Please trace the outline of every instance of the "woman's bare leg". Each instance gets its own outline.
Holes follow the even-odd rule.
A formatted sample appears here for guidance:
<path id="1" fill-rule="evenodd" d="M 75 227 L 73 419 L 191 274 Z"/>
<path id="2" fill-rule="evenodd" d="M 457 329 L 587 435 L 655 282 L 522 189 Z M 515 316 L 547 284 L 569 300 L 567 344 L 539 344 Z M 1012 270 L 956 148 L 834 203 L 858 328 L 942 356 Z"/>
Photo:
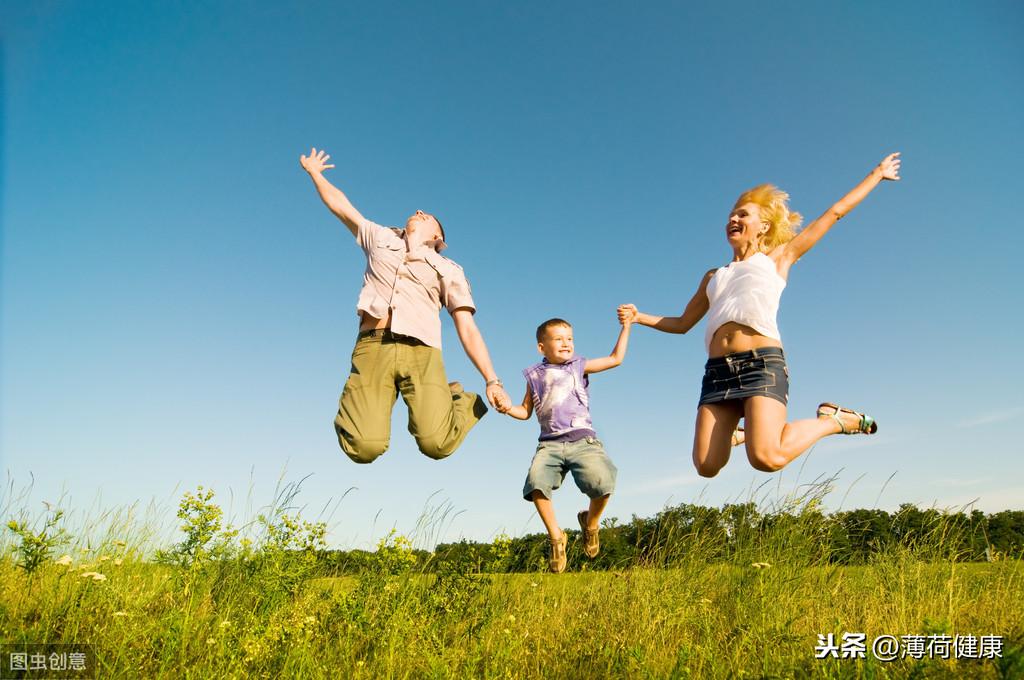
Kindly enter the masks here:
<path id="1" fill-rule="evenodd" d="M 750 463 L 756 469 L 767 472 L 776 471 L 784 467 L 822 438 L 842 431 L 834 418 L 816 418 L 786 422 L 787 412 L 786 405 L 771 397 L 756 396 L 745 399 L 744 406 L 746 449 Z"/>
<path id="2" fill-rule="evenodd" d="M 702 405 L 698 407 L 693 448 L 693 461 L 699 475 L 706 477 L 714 477 L 728 462 L 731 448 L 731 437 L 740 419 L 744 415 L 741 404 L 733 401 Z"/>

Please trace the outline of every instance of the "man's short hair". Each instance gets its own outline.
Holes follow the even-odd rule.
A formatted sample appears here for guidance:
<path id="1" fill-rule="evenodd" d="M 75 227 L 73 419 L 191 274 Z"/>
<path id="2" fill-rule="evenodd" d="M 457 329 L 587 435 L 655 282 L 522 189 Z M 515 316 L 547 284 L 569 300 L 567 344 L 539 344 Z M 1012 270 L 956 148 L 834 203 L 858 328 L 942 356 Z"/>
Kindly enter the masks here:
<path id="1" fill-rule="evenodd" d="M 559 318 L 551 318 L 538 326 L 536 333 L 536 338 L 538 342 L 543 341 L 549 328 L 560 326 L 565 326 L 572 329 L 572 325 L 566 320 Z"/>
<path id="2" fill-rule="evenodd" d="M 432 215 L 433 219 L 434 218 L 438 225 L 441 232 L 441 240 L 446 242 L 446 239 L 444 230 L 442 225 L 440 221 L 436 216 Z"/>

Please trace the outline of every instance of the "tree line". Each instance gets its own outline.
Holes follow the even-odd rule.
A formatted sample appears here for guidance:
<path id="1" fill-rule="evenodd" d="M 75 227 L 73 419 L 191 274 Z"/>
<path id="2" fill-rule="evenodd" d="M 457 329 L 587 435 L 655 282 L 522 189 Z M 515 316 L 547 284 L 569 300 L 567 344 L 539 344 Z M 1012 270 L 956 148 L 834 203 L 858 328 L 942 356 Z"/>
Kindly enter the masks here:
<path id="1" fill-rule="evenodd" d="M 996 561 L 1024 556 L 1024 511 L 1004 511 L 988 515 L 978 510 L 955 512 L 926 509 L 907 503 L 894 512 L 875 509 L 859 509 L 823 514 L 815 498 L 794 509 L 762 511 L 752 502 L 725 505 L 719 508 L 685 504 L 669 507 L 649 518 L 634 517 L 626 523 L 606 517 L 601 529 L 601 552 L 595 560 L 584 559 L 578 540 L 570 540 L 570 566 L 595 570 L 612 570 L 633 567 L 670 567 L 688 560 L 742 564 L 771 564 L 773 559 L 808 564 L 863 565 L 879 558 L 910 554 L 917 558 L 965 562 Z M 458 565 L 460 570 L 481 573 L 533 572 L 544 568 L 548 547 L 547 534 L 533 534 L 515 538 L 501 536 L 489 543 L 464 540 L 435 546 L 435 551 L 410 550 L 409 554 L 423 571 L 438 571 Z M 376 552 L 331 550 L 318 552 L 318 571 L 325 576 L 372 570 L 378 561 Z M 567 531 L 571 538 L 579 539 L 579 531 Z"/>

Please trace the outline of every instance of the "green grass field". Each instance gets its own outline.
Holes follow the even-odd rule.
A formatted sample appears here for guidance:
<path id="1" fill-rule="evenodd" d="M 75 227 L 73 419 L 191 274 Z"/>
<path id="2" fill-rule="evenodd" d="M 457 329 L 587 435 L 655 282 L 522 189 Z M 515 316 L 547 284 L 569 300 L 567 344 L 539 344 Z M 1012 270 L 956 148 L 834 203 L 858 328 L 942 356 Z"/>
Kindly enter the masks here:
<path id="1" fill-rule="evenodd" d="M 857 678 L 1024 678 L 1024 563 L 1017 558 L 980 563 L 933 559 L 934 549 L 893 546 L 862 566 L 831 566 L 794 537 L 800 524 L 789 525 L 785 537 L 769 534 L 746 548 L 742 562 L 709 561 L 693 541 L 673 557 L 671 568 L 642 567 L 565 573 L 480 574 L 438 555 L 423 566 L 404 537 L 389 535 L 358 574 L 327 578 L 316 575 L 316 558 L 323 539 L 322 526 L 283 516 L 264 520 L 263 537 L 250 542 L 218 522 L 210 496 L 189 495 L 183 500 L 184 540 L 159 554 L 144 549 L 137 530 L 122 522 L 87 540 L 59 534 L 58 522 L 9 525 L 0 562 L 0 639 L 5 645 L 48 644 L 89 645 L 96 662 L 95 678 L 123 677 L 608 678 Z M 879 635 L 924 636 L 937 646 L 929 656 L 881 661 L 872 655 L 871 643 Z M 967 636 L 1001 636 L 1001 659 L 955 659 L 955 646 L 942 659 L 942 641 Z M 866 658 L 815 659 L 819 635 L 832 633 L 840 643 L 844 633 L 866 633 Z M 915 643 L 901 640 L 905 652 Z"/>

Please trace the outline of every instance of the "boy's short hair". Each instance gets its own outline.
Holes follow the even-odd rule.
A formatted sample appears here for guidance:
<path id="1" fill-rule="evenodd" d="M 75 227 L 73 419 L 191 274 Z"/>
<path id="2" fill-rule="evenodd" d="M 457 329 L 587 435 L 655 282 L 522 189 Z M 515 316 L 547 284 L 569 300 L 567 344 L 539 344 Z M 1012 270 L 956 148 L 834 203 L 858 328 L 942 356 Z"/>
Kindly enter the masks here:
<path id="1" fill-rule="evenodd" d="M 564 326 L 572 328 L 572 325 L 566 320 L 559 318 L 551 318 L 538 326 L 536 333 L 537 342 L 541 342 L 544 338 L 548 329 L 557 326 Z"/>

